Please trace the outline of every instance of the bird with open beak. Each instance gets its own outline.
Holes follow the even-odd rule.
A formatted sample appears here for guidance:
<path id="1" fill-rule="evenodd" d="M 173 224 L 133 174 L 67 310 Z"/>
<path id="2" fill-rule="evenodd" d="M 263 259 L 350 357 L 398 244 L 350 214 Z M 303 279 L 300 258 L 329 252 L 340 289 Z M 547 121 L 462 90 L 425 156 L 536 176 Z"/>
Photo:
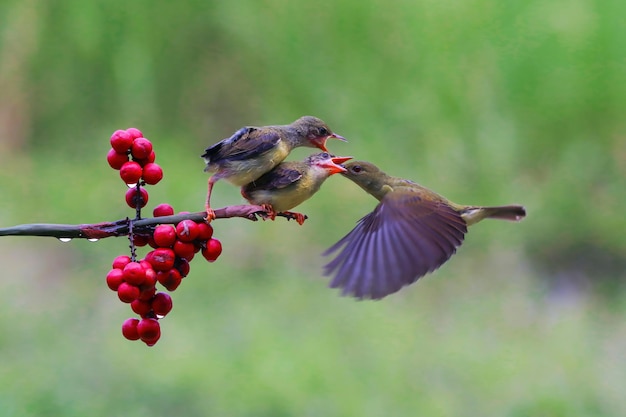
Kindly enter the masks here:
<path id="1" fill-rule="evenodd" d="M 213 173 L 208 182 L 208 188 L 206 204 L 207 220 L 211 221 L 216 216 L 210 206 L 210 199 L 214 183 L 223 178 L 237 186 L 243 186 L 256 180 L 282 162 L 295 147 L 316 147 L 327 153 L 326 142 L 329 138 L 333 138 L 345 141 L 343 137 L 335 133 L 320 119 L 310 116 L 304 116 L 287 125 L 283 125 L 259 127 L 245 127 L 240 129 L 229 138 L 223 140 L 209 147 L 202 156 L 206 163 L 205 171 Z"/>
<path id="2" fill-rule="evenodd" d="M 352 230 L 323 254 L 328 255 L 337 254 L 325 267 L 325 275 L 333 276 L 329 287 L 342 289 L 342 295 L 352 295 L 358 298 L 380 299 L 399 290 L 438 268 L 450 258 L 462 243 L 468 227 L 486 218 L 519 221 L 527 215 L 524 207 L 517 205 L 489 207 L 459 205 L 412 181 L 388 175 L 369 162 L 355 161 L 343 165 L 346 170 L 343 175 L 354 182 L 379 201 L 374 211 L 364 216 Z"/>
<path id="3" fill-rule="evenodd" d="M 275 218 L 276 214 L 280 213 L 296 219 L 301 226 L 306 218 L 303 214 L 288 211 L 311 197 L 318 191 L 325 180 L 333 174 L 347 172 L 341 164 L 347 161 L 352 157 L 336 157 L 325 152 L 311 155 L 303 161 L 291 161 L 283 162 L 273 169 L 259 178 L 241 188 L 241 195 L 252 204 L 263 206 L 271 219 Z"/>

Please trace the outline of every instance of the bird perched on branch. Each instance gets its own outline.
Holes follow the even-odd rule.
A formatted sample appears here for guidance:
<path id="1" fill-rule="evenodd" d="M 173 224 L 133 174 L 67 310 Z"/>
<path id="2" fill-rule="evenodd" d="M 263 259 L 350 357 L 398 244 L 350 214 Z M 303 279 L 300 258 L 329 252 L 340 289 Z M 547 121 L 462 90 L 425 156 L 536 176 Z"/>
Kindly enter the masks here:
<path id="1" fill-rule="evenodd" d="M 424 275 L 435 270 L 448 260 L 462 243 L 468 226 L 487 218 L 519 221 L 527 215 L 523 206 L 515 205 L 488 207 L 459 205 L 412 181 L 388 175 L 369 162 L 355 161 L 343 165 L 347 169 L 342 174 L 380 201 L 374 210 L 361 219 L 353 230 L 326 251 L 325 255 L 337 254 L 325 267 L 325 275 L 334 276 L 329 287 L 342 289 L 342 295 L 352 295 L 359 298 L 380 299 L 414 282 Z"/>
<path id="2" fill-rule="evenodd" d="M 273 169 L 254 181 L 242 187 L 241 192 L 242 196 L 252 204 L 264 206 L 269 217 L 273 220 L 277 213 L 281 213 L 295 219 L 301 226 L 306 218 L 302 213 L 293 213 L 288 211 L 308 199 L 319 190 L 322 184 L 330 175 L 347 171 L 341 164 L 352 158 L 350 157 L 336 157 L 325 152 L 311 155 L 301 162 L 297 161 L 283 162 Z"/>
<path id="3" fill-rule="evenodd" d="M 290 124 L 284 125 L 257 127 L 244 127 L 235 132 L 232 136 L 217 143 L 208 148 L 202 156 L 206 163 L 205 171 L 213 173 L 208 182 L 208 190 L 206 204 L 207 220 L 211 221 L 214 217 L 213 211 L 210 207 L 210 199 L 213 186 L 216 181 L 224 179 L 237 186 L 242 186 L 255 180 L 281 163 L 295 147 L 316 147 L 327 153 L 326 142 L 329 138 L 333 138 L 345 141 L 343 137 L 332 132 L 330 128 L 320 119 L 310 116 L 304 116 Z"/>

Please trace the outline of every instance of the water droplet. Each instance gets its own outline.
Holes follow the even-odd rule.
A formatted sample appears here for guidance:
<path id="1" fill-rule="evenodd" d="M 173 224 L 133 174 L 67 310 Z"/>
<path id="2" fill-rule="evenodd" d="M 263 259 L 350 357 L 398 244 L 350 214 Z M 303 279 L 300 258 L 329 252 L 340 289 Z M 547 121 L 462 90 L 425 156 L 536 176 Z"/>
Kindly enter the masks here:
<path id="1" fill-rule="evenodd" d="M 70 242 L 72 239 L 73 238 L 64 237 L 62 238 L 58 238 L 59 241 L 66 243 L 66 242 Z"/>
<path id="2" fill-rule="evenodd" d="M 135 184 L 125 184 L 129 187 L 127 188 L 136 188 L 137 184 L 138 183 L 133 183 Z"/>
<path id="3" fill-rule="evenodd" d="M 91 238 L 87 240 L 90 242 L 96 242 L 100 239 L 96 238 Z"/>
<path id="4" fill-rule="evenodd" d="M 161 319 L 166 316 L 162 315 L 158 315 L 157 313 L 156 317 L 157 319 Z"/>

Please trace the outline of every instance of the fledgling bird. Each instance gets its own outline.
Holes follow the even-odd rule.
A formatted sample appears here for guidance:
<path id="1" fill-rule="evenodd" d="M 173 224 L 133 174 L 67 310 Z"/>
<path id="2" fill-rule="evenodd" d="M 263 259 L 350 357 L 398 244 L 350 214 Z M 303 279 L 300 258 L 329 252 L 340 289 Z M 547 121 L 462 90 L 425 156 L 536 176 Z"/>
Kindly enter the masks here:
<path id="1" fill-rule="evenodd" d="M 303 214 L 288 211 L 311 197 L 319 190 L 322 184 L 330 175 L 347 171 L 341 164 L 352 158 L 350 157 L 336 157 L 325 152 L 311 155 L 303 161 L 291 161 L 283 162 L 273 169 L 254 181 L 242 187 L 241 192 L 242 196 L 252 204 L 264 206 L 270 218 L 274 219 L 277 213 L 281 213 L 294 217 L 301 226 L 306 218 Z"/>
<path id="2" fill-rule="evenodd" d="M 213 173 L 208 182 L 208 190 L 206 204 L 207 220 L 212 220 L 215 216 L 213 211 L 210 207 L 210 199 L 213 186 L 216 181 L 224 179 L 237 186 L 242 186 L 255 180 L 281 163 L 295 147 L 316 147 L 327 153 L 326 141 L 330 138 L 346 141 L 343 137 L 335 133 L 321 120 L 312 116 L 303 116 L 290 124 L 260 127 L 244 127 L 235 132 L 230 138 L 226 138 L 206 149 L 202 156 L 206 163 L 205 171 Z"/>
<path id="3" fill-rule="evenodd" d="M 412 283 L 424 275 L 435 270 L 448 260 L 462 243 L 468 226 L 487 218 L 518 221 L 526 216 L 525 207 L 515 205 L 488 207 L 459 205 L 412 181 L 388 175 L 369 162 L 354 161 L 343 165 L 347 170 L 342 174 L 380 201 L 374 211 L 364 216 L 350 232 L 326 251 L 324 255 L 338 254 L 324 268 L 324 274 L 334 276 L 329 287 L 342 289 L 342 295 L 352 295 L 359 298 L 380 299 L 399 290 L 404 286 Z"/>

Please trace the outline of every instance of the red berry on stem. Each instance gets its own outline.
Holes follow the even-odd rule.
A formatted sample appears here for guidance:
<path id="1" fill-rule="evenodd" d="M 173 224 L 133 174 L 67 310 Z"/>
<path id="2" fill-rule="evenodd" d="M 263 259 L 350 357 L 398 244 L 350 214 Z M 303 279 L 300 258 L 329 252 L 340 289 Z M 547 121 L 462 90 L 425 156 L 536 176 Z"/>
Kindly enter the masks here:
<path id="1" fill-rule="evenodd" d="M 180 273 L 183 278 L 187 276 L 188 275 L 190 270 L 190 266 L 189 261 L 183 258 L 177 258 L 175 265 L 175 267 Z"/>
<path id="2" fill-rule="evenodd" d="M 155 285 L 157 281 L 156 278 L 156 272 L 152 271 L 154 272 L 154 276 L 155 284 L 150 285 L 146 284 L 143 284 L 140 288 L 141 292 L 138 298 L 139 300 L 146 301 L 152 300 L 156 292 L 156 288 Z"/>
<path id="3" fill-rule="evenodd" d="M 132 139 L 143 137 L 143 134 L 139 129 L 130 127 L 132 128 L 130 128 L 126 129 L 126 132 L 130 135 Z"/>
<path id="4" fill-rule="evenodd" d="M 153 234 L 154 242 L 160 247 L 172 247 L 176 241 L 176 232 L 173 226 L 165 224 L 161 224 L 156 227 Z"/>
<path id="5" fill-rule="evenodd" d="M 161 167 L 155 163 L 147 163 L 143 168 L 143 173 L 142 177 L 146 184 L 154 185 L 158 183 L 163 177 L 163 171 Z"/>
<path id="6" fill-rule="evenodd" d="M 210 239 L 212 237 L 213 233 L 213 227 L 207 223 L 201 222 L 202 223 L 197 223 L 197 226 L 199 231 L 198 235 L 195 239 L 202 241 L 206 241 Z"/>
<path id="7" fill-rule="evenodd" d="M 144 317 L 148 316 L 148 314 L 152 311 L 151 302 L 150 300 L 146 300 L 136 299 L 130 303 L 130 306 L 133 311 L 134 312 L 143 318 Z"/>
<path id="8" fill-rule="evenodd" d="M 118 297 L 122 302 L 126 303 L 130 303 L 139 297 L 140 291 L 138 287 L 125 282 L 122 282 L 119 286 L 117 291 L 118 293 Z"/>
<path id="9" fill-rule="evenodd" d="M 144 283 L 146 277 L 145 270 L 139 262 L 131 262 L 125 266 L 123 270 L 123 275 L 124 281 L 128 283 L 133 285 L 138 286 Z"/>
<path id="10" fill-rule="evenodd" d="M 152 309 L 157 316 L 166 316 L 171 310 L 173 305 L 172 300 L 169 294 L 160 292 L 155 295 L 155 296 L 151 304 Z"/>
<path id="11" fill-rule="evenodd" d="M 134 187 L 129 189 L 126 193 L 125 198 L 127 203 L 129 207 L 134 208 L 138 206 L 141 208 L 145 207 L 148 201 L 148 192 L 144 188 L 140 188 L 139 192 L 136 191 L 138 190 Z M 144 244 L 147 244 L 147 238 Z"/>
<path id="12" fill-rule="evenodd" d="M 123 322 L 122 327 L 122 333 L 125 338 L 129 340 L 137 340 L 140 338 L 137 327 L 138 327 L 139 320 L 135 318 L 129 318 Z"/>
<path id="13" fill-rule="evenodd" d="M 217 239 L 211 238 L 207 243 L 205 248 L 202 250 L 202 254 L 208 262 L 212 262 L 216 260 L 220 255 L 222 251 L 222 247 L 221 242 Z"/>
<path id="14" fill-rule="evenodd" d="M 166 271 L 157 272 L 157 278 L 160 284 L 164 286 L 168 291 L 174 291 L 180 284 L 182 280 L 182 277 L 180 273 L 177 269 L 172 268 Z"/>
<path id="15" fill-rule="evenodd" d="M 142 247 L 147 245 L 149 241 L 150 238 L 146 236 L 142 235 L 135 235 L 137 234 L 133 235 L 133 243 L 135 246 Z"/>
<path id="16" fill-rule="evenodd" d="M 152 143 L 148 139 L 141 137 L 134 139 L 130 148 L 131 150 L 131 155 L 135 158 L 140 160 L 143 159 L 147 159 L 150 155 L 153 149 Z"/>
<path id="17" fill-rule="evenodd" d="M 133 161 L 128 161 L 121 166 L 120 171 L 120 176 L 123 181 L 127 184 L 136 184 L 141 178 L 143 170 L 141 166 L 137 162 Z"/>
<path id="18" fill-rule="evenodd" d="M 125 153 L 120 153 L 111 148 L 107 154 L 107 161 L 112 168 L 118 170 L 127 162 L 129 161 L 129 156 Z"/>
<path id="19" fill-rule="evenodd" d="M 184 242 L 190 242 L 197 238 L 199 233 L 198 224 L 191 220 L 183 220 L 176 225 L 176 233 L 179 239 Z"/>
<path id="20" fill-rule="evenodd" d="M 123 269 L 127 264 L 131 262 L 131 258 L 129 256 L 125 255 L 121 255 L 116 257 L 113 261 L 112 266 L 114 268 Z"/>
<path id="21" fill-rule="evenodd" d="M 130 148 L 134 138 L 126 131 L 122 130 L 116 130 L 112 135 L 110 139 L 111 146 L 116 152 L 121 153 L 126 153 Z"/>
<path id="22" fill-rule="evenodd" d="M 137 325 L 137 332 L 142 341 L 148 344 L 154 344 L 159 339 L 160 335 L 160 326 L 157 320 L 153 318 L 142 318 Z"/>
<path id="23" fill-rule="evenodd" d="M 113 291 L 117 291 L 121 283 L 124 282 L 123 277 L 123 270 L 116 268 L 114 268 L 107 273 L 106 278 L 106 282 L 108 287 Z"/>
<path id="24" fill-rule="evenodd" d="M 174 210 L 172 206 L 168 204 L 164 203 L 163 203 L 156 206 L 153 211 L 153 216 L 156 217 L 160 217 L 172 215 L 174 214 Z"/>
<path id="25" fill-rule="evenodd" d="M 168 248 L 158 248 L 150 252 L 152 253 L 150 256 L 146 255 L 146 259 L 152 266 L 155 271 L 166 271 L 172 268 L 174 264 L 175 258 L 175 254 L 172 249 Z"/>
<path id="26" fill-rule="evenodd" d="M 177 240 L 173 245 L 173 249 L 176 255 L 181 258 L 191 261 L 196 253 L 194 243 Z"/>

